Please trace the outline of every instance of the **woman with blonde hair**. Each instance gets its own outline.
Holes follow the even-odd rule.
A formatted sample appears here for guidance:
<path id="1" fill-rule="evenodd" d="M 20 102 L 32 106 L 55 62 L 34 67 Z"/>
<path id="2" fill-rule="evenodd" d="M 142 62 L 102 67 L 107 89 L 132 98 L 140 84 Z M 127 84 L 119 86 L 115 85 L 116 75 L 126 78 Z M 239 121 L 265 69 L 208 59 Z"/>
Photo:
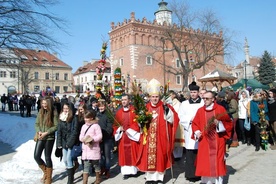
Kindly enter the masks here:
<path id="1" fill-rule="evenodd" d="M 43 183 L 48 184 L 52 183 L 52 177 L 53 165 L 51 157 L 52 152 L 55 140 L 55 133 L 57 129 L 58 121 L 58 115 L 56 111 L 54 109 L 53 103 L 53 99 L 49 97 L 48 97 L 41 99 L 41 108 L 38 113 L 35 124 L 35 129 L 37 136 L 37 141 L 35 147 L 34 154 L 34 158 L 37 163 L 44 174 L 41 180 Z M 45 157 L 45 161 L 41 158 L 43 150 Z"/>

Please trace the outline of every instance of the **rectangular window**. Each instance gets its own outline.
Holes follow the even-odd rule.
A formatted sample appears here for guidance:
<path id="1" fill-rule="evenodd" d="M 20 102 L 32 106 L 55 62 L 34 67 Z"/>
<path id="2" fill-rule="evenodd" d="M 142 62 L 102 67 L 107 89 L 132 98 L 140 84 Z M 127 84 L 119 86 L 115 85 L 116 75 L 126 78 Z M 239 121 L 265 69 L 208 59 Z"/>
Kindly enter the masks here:
<path id="1" fill-rule="evenodd" d="M 180 60 L 178 59 L 176 59 L 176 68 L 180 68 L 181 67 Z"/>
<path id="2" fill-rule="evenodd" d="M 55 86 L 55 91 L 56 93 L 60 93 L 60 86 Z"/>
<path id="3" fill-rule="evenodd" d="M 87 77 L 85 75 L 85 82 L 87 82 Z"/>
<path id="4" fill-rule="evenodd" d="M 45 79 L 48 80 L 50 79 L 49 74 L 49 72 L 46 72 L 45 75 Z"/>
<path id="5" fill-rule="evenodd" d="M 146 65 L 152 65 L 152 57 L 151 56 L 147 56 L 146 59 Z"/>
<path id="6" fill-rule="evenodd" d="M 16 78 L 16 72 L 15 71 L 11 71 L 10 74 L 10 78 Z"/>
<path id="7" fill-rule="evenodd" d="M 182 84 L 181 79 L 181 75 L 176 75 L 176 84 L 181 85 Z"/>
<path id="8" fill-rule="evenodd" d="M 55 80 L 59 80 L 59 73 L 56 73 L 55 76 Z"/>
<path id="9" fill-rule="evenodd" d="M 6 78 L 6 71 L 0 71 L 0 77 L 2 78 Z"/>
<path id="10" fill-rule="evenodd" d="M 39 74 L 40 73 L 36 72 L 34 74 L 34 79 L 39 79 Z"/>
<path id="11" fill-rule="evenodd" d="M 97 76 L 95 74 L 94 76 L 94 81 L 98 80 L 97 79 Z"/>
<path id="12" fill-rule="evenodd" d="M 66 92 L 68 91 L 68 86 L 63 86 L 63 91 Z"/>
<path id="13" fill-rule="evenodd" d="M 120 66 L 123 66 L 124 65 L 124 61 L 122 57 L 120 60 Z"/>
<path id="14" fill-rule="evenodd" d="M 64 75 L 64 80 L 68 80 L 68 74 L 66 72 Z"/>
<path id="15" fill-rule="evenodd" d="M 40 86 L 35 85 L 34 88 L 34 92 L 39 92 L 40 90 Z"/>

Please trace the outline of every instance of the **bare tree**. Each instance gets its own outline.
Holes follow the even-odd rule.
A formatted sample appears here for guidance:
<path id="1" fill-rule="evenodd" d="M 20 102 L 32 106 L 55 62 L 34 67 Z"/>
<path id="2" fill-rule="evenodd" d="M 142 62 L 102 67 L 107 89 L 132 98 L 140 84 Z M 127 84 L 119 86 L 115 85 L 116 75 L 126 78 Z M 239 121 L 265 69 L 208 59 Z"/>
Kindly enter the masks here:
<path id="1" fill-rule="evenodd" d="M 60 2 L 57 0 L 6 0 L 4 1 L 0 1 L 0 56 L 5 56 L 7 52 L 11 51 L 16 48 L 23 48 L 21 53 L 17 53 L 18 58 L 19 62 L 10 62 L 11 58 L 0 57 L 1 66 L 2 65 L 9 70 L 13 69 L 17 70 L 18 76 L 18 81 L 20 81 L 23 89 L 21 89 L 24 93 L 28 88 L 28 84 L 32 81 L 33 77 L 30 72 L 34 66 L 30 66 L 22 65 L 22 60 L 21 56 L 24 56 L 24 49 L 34 49 L 45 50 L 57 53 L 64 45 L 60 42 L 53 36 L 55 31 L 61 31 L 67 34 L 69 34 L 66 30 L 66 21 L 54 15 L 49 9 Z"/>
<path id="2" fill-rule="evenodd" d="M 237 48 L 237 44 L 233 40 L 233 34 L 223 27 L 213 10 L 206 10 L 195 13 L 191 12 L 189 5 L 185 1 L 180 3 L 174 1 L 170 4 L 170 8 L 173 12 L 174 24 L 165 26 L 162 40 L 163 44 L 162 48 L 159 48 L 159 51 L 165 53 L 172 53 L 176 54 L 181 66 L 180 68 L 175 68 L 174 66 L 166 64 L 165 71 L 177 75 L 182 75 L 183 81 L 183 85 L 182 90 L 188 86 L 188 78 L 194 70 L 203 68 L 211 61 L 222 64 L 224 55 L 230 55 L 233 49 Z M 155 60 L 161 64 L 164 64 L 163 60 L 157 59 Z"/>
<path id="3" fill-rule="evenodd" d="M 53 37 L 55 31 L 60 30 L 65 32 L 65 21 L 57 17 L 48 9 L 58 3 L 58 0 L 6 0 L 4 1 L 0 1 L 0 48 L 36 48 L 48 50 L 55 50 L 62 44 Z"/>

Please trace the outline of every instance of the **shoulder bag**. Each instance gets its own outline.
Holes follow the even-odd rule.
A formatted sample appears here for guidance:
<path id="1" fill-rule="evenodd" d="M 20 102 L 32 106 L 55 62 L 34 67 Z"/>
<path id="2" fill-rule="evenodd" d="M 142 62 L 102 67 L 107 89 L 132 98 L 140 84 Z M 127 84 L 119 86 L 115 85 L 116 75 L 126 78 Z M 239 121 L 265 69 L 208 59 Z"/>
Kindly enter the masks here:
<path id="1" fill-rule="evenodd" d="M 71 152 L 71 156 L 72 158 L 76 158 L 80 156 L 81 156 L 82 152 L 82 144 L 81 143 L 78 145 L 74 145 Z M 88 130 L 91 126 L 92 124 L 86 129 L 84 136 L 86 134 Z"/>

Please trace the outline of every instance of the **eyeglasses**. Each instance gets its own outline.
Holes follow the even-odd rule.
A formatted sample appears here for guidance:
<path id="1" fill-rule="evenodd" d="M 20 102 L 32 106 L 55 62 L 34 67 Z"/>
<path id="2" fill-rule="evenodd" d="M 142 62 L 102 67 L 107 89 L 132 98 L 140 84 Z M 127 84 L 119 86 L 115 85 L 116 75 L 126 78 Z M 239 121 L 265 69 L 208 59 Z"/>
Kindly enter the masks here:
<path id="1" fill-rule="evenodd" d="M 209 100 L 213 98 L 207 98 L 204 97 L 201 99 L 205 100 Z"/>

